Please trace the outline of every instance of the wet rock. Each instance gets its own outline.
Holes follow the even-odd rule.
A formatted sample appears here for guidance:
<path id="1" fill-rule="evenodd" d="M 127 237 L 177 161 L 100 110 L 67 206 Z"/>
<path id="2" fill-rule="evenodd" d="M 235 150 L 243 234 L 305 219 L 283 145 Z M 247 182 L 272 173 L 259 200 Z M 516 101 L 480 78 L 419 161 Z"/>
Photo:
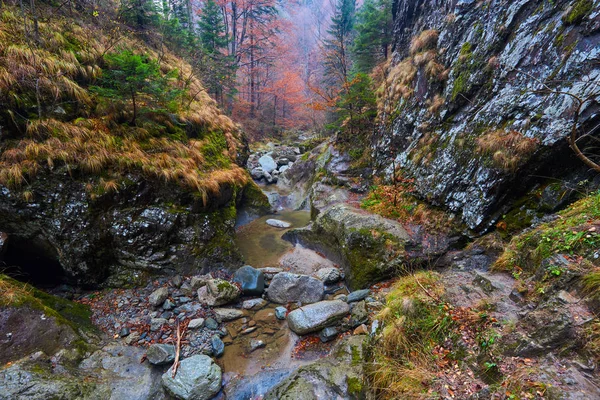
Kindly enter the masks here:
<path id="1" fill-rule="evenodd" d="M 216 318 L 217 321 L 222 322 L 226 322 L 241 318 L 244 314 L 243 310 L 224 308 L 216 308 L 212 311 L 214 311 Z"/>
<path id="2" fill-rule="evenodd" d="M 173 379 L 171 367 L 162 377 L 162 381 L 163 385 L 168 392 L 177 399 L 186 400 L 207 400 L 211 399 L 220 391 L 221 387 L 222 376 L 220 367 L 209 357 L 205 355 L 195 355 L 181 361 L 175 377 Z"/>
<path id="3" fill-rule="evenodd" d="M 173 362 L 175 357 L 175 346 L 170 344 L 153 344 L 147 349 L 146 356 L 149 362 L 155 365 L 163 365 L 168 364 Z"/>
<path id="4" fill-rule="evenodd" d="M 213 356 L 217 357 L 221 357 L 223 355 L 225 346 L 224 342 L 221 339 L 218 335 L 213 335 L 211 339 L 212 352 Z"/>
<path id="5" fill-rule="evenodd" d="M 168 290 L 166 287 L 162 287 L 158 289 L 151 293 L 148 299 L 149 302 L 151 306 L 157 307 L 163 304 L 163 302 L 167 299 L 169 292 L 168 294 Z"/>
<path id="6" fill-rule="evenodd" d="M 272 157 L 268 155 L 263 155 L 265 156 L 260 157 L 258 161 L 260 165 L 265 172 L 270 173 L 276 169 L 277 169 L 277 164 Z"/>
<path id="7" fill-rule="evenodd" d="M 279 306 L 275 308 L 275 315 L 277 319 L 281 320 L 285 320 L 286 316 L 288 310 L 284 307 L 283 306 Z"/>
<path id="8" fill-rule="evenodd" d="M 353 329 L 356 327 L 367 322 L 369 317 L 365 301 L 360 301 L 353 306 L 351 314 L 351 318 L 350 322 Z"/>
<path id="9" fill-rule="evenodd" d="M 315 278 L 305 275 L 294 274 L 286 272 L 282 272 L 274 276 L 267 291 L 267 294 L 270 300 L 276 303 L 285 304 L 291 302 L 301 302 L 305 304 L 317 302 L 321 300 L 324 294 L 324 289 L 323 282 Z"/>
<path id="10" fill-rule="evenodd" d="M 241 286 L 242 293 L 247 294 L 256 295 L 260 295 L 264 292 L 265 288 L 265 280 L 263 272 L 248 265 L 247 265 L 240 268 L 235 272 L 233 277 L 233 281 L 237 283 Z"/>
<path id="11" fill-rule="evenodd" d="M 207 318 L 205 321 L 205 327 L 210 330 L 214 330 L 218 329 L 218 324 L 216 320 L 212 318 Z"/>
<path id="12" fill-rule="evenodd" d="M 277 274 L 284 271 L 283 270 L 282 268 L 270 267 L 265 267 L 263 268 L 259 268 L 259 270 L 263 272 L 265 276 L 265 278 L 270 280 L 271 279 Z"/>
<path id="13" fill-rule="evenodd" d="M 250 352 L 252 352 L 260 348 L 264 348 L 266 345 L 264 341 L 257 339 L 251 339 L 249 342 L 249 346 Z"/>
<path id="14" fill-rule="evenodd" d="M 370 294 L 370 290 L 368 289 L 363 289 L 361 290 L 355 291 L 348 294 L 346 302 L 350 303 L 360 301 L 364 299 Z"/>
<path id="15" fill-rule="evenodd" d="M 150 330 L 154 332 L 160 330 L 163 325 L 167 324 L 167 319 L 163 318 L 152 318 L 150 322 Z"/>
<path id="16" fill-rule="evenodd" d="M 266 308 L 259 311 L 254 315 L 254 320 L 259 323 L 267 326 L 271 326 L 276 325 L 277 321 L 274 310 L 270 308 Z"/>
<path id="17" fill-rule="evenodd" d="M 328 399 L 349 399 L 356 400 L 365 398 L 367 388 L 363 386 L 364 378 L 363 349 L 365 337 L 364 335 L 346 337 L 332 350 L 331 355 L 311 364 L 300 367 L 280 383 L 266 393 L 263 400 L 279 400 L 284 399 L 305 400 Z"/>
<path id="18" fill-rule="evenodd" d="M 259 298 L 255 299 L 245 300 L 242 304 L 242 308 L 248 310 L 258 310 L 264 307 L 267 303 L 267 301 L 261 298 Z"/>
<path id="19" fill-rule="evenodd" d="M 191 329 L 198 329 L 203 327 L 206 319 L 202 318 L 191 319 L 188 325 L 188 328 Z"/>
<path id="20" fill-rule="evenodd" d="M 284 221 L 276 219 L 267 219 L 265 223 L 269 225 L 278 228 L 289 228 L 291 227 L 291 223 Z"/>
<path id="21" fill-rule="evenodd" d="M 323 268 L 319 270 L 315 274 L 317 278 L 321 280 L 326 284 L 331 284 L 335 283 L 339 281 L 343 278 L 343 274 L 341 272 L 338 268 L 331 267 L 329 268 Z"/>
<path id="22" fill-rule="evenodd" d="M 319 337 L 322 342 L 328 342 L 334 339 L 338 336 L 339 330 L 335 327 L 326 327 L 320 332 Z"/>
<path id="23" fill-rule="evenodd" d="M 304 306 L 293 311 L 288 314 L 287 319 L 289 328 L 294 332 L 301 335 L 316 331 L 333 324 L 349 313 L 350 309 L 347 303 L 337 300 L 324 301 Z"/>
<path id="24" fill-rule="evenodd" d="M 227 281 L 220 279 L 211 279 L 206 284 L 206 285 L 198 289 L 198 297 L 201 303 L 210 306 L 218 306 L 233 302 L 239 297 L 240 293 L 238 287 Z"/>
<path id="25" fill-rule="evenodd" d="M 256 325 L 255 327 L 251 327 L 243 330 L 241 333 L 244 335 L 245 335 L 249 334 L 253 332 L 257 329 Z"/>

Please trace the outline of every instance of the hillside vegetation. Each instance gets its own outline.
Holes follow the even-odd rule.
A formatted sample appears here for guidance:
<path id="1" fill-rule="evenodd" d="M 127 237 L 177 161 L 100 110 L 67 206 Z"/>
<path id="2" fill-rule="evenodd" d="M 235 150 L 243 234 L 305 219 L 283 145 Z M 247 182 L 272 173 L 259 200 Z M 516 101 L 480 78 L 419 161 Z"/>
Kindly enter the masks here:
<path id="1" fill-rule="evenodd" d="M 3 7 L 0 17 L 0 122 L 2 137 L 0 164 L 0 183 L 13 189 L 20 190 L 25 200 L 32 196 L 29 185 L 41 172 L 66 167 L 70 175 L 85 178 L 89 193 L 118 191 L 128 173 L 139 173 L 149 179 L 174 182 L 196 193 L 206 206 L 211 195 L 218 194 L 223 185 L 246 185 L 248 175 L 235 163 L 243 154 L 245 146 L 237 126 L 217 108 L 189 64 L 168 50 L 157 32 L 147 31 L 142 36 L 119 22 L 99 22 L 96 12 L 86 15 L 63 15 L 61 9 L 38 3 L 39 22 L 24 17 L 18 7 Z M 103 21 L 118 21 L 109 13 L 101 17 Z"/>

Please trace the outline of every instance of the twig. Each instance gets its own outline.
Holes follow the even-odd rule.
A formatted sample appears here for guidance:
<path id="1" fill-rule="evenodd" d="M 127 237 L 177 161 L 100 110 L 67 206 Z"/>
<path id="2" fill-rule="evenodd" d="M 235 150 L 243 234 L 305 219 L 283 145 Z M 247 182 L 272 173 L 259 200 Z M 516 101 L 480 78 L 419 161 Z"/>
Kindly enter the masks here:
<path id="1" fill-rule="evenodd" d="M 420 282 L 416 276 L 417 275 L 413 275 L 414 278 L 417 283 L 425 293 L 425 294 L 431 298 L 435 301 L 439 303 L 441 303 L 442 302 L 440 298 L 430 293 Z"/>
<path id="2" fill-rule="evenodd" d="M 175 358 L 173 366 L 172 378 L 175 378 L 179 364 L 180 353 L 181 347 L 181 340 L 185 333 L 185 329 L 184 327 L 183 332 L 180 328 L 180 323 L 178 319 L 177 326 L 177 332 L 176 351 Z"/>

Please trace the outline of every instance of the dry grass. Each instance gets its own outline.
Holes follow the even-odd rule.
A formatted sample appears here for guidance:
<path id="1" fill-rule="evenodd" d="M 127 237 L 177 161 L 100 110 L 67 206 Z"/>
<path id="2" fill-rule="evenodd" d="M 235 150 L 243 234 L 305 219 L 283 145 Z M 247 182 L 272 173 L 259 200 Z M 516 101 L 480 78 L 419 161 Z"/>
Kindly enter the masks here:
<path id="1" fill-rule="evenodd" d="M 432 48 L 434 48 L 437 44 L 439 33 L 437 30 L 430 29 L 422 32 L 417 36 L 412 39 L 409 50 L 411 55 L 413 55 L 425 50 Z"/>
<path id="2" fill-rule="evenodd" d="M 539 146 L 539 140 L 532 138 L 528 138 L 516 131 L 493 130 L 477 138 L 477 153 L 484 154 L 492 157 L 493 164 L 498 168 L 509 171 L 516 171 Z"/>
<path id="3" fill-rule="evenodd" d="M 434 114 L 438 113 L 440 109 L 444 106 L 445 102 L 445 99 L 441 96 L 442 95 L 436 94 L 433 99 L 429 101 L 428 106 L 428 111 L 429 113 Z"/>
<path id="4" fill-rule="evenodd" d="M 142 42 L 116 31 L 104 32 L 97 24 L 77 25 L 70 19 L 53 18 L 40 23 L 40 46 L 33 46 L 27 42 L 19 10 L 7 7 L 0 16 L 0 108 L 19 112 L 0 111 L 0 122 L 3 118 L 10 120 L 14 136 L 20 136 L 20 140 L 4 144 L 0 158 L 0 183 L 16 189 L 29 185 L 41 171 L 66 166 L 68 170 L 78 169 L 87 174 L 98 175 L 108 171 L 111 177 L 99 179 L 100 192 L 112 193 L 119 190 L 118 177 L 129 172 L 139 172 L 147 177 L 175 183 L 199 193 L 205 203 L 225 185 L 244 185 L 249 176 L 234 163 L 241 145 L 238 126 L 222 113 L 206 92 L 189 64 L 167 51 L 160 58 L 163 73 L 178 70 L 178 77 L 171 84 L 184 91 L 176 106 L 177 124 L 166 113 L 148 113 L 138 128 L 122 124 L 131 118 L 130 104 L 103 99 L 97 95 L 92 96 L 88 89 L 102 73 L 102 54 L 120 47 L 146 54 L 150 58 L 159 60 L 159 54 Z M 187 139 L 182 126 L 197 133 L 198 139 Z M 141 107 L 151 103 L 153 99 L 140 97 Z M 59 107 L 64 108 L 62 115 L 51 114 Z M 36 113 L 41 113 L 43 118 L 32 118 Z"/>
<path id="5" fill-rule="evenodd" d="M 17 306 L 22 304 L 22 303 L 33 295 L 33 288 L 25 284 L 19 283 L 9 278 L 2 274 L 0 274 L 0 306 L 9 306 L 13 305 Z"/>

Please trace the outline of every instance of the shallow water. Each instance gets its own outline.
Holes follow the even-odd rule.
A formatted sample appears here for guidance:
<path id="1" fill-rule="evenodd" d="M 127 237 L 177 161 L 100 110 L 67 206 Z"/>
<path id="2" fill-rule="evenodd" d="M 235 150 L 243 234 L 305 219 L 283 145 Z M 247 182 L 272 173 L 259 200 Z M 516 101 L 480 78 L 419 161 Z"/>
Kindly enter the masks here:
<path id="1" fill-rule="evenodd" d="M 310 220 L 310 211 L 283 211 L 279 213 L 261 217 L 239 228 L 236 235 L 236 242 L 243 256 L 246 263 L 256 268 L 269 267 L 278 266 L 279 259 L 286 253 L 293 249 L 293 245 L 282 239 L 282 235 L 289 229 L 303 227 L 309 224 Z M 283 220 L 292 224 L 291 228 L 284 229 L 272 227 L 266 224 L 266 220 L 271 218 Z"/>

